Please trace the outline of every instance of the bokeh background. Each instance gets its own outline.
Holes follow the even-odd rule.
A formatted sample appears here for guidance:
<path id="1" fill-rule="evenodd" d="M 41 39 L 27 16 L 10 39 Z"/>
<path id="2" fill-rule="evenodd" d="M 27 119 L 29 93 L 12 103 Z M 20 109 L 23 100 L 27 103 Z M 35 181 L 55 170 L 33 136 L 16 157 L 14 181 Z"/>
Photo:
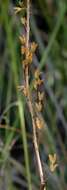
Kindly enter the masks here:
<path id="1" fill-rule="evenodd" d="M 44 80 L 43 91 L 45 92 L 45 96 L 43 104 L 43 110 L 41 116 L 44 120 L 44 125 L 46 125 L 46 130 L 44 126 L 44 131 L 40 131 L 40 137 L 39 141 L 40 153 L 43 164 L 43 169 L 46 176 L 47 186 L 47 190 L 67 190 L 67 0 L 31 0 L 30 33 L 30 39 L 38 44 L 38 48 L 34 56 L 33 60 L 33 64 L 31 68 L 31 79 L 33 74 L 34 68 L 40 68 Z M 21 23 L 20 18 L 26 13 L 15 15 L 14 7 L 18 5 L 19 0 L 0 0 L 0 190 L 18 190 L 22 189 L 24 190 L 31 189 L 35 190 L 39 189 L 39 184 L 40 184 L 36 159 L 33 143 L 32 130 L 32 126 L 30 114 L 26 103 L 22 93 L 18 91 L 18 85 L 21 85 L 23 82 L 23 74 L 21 62 L 21 55 L 20 48 L 19 35 L 23 33 L 24 29 Z M 58 166 L 54 172 L 54 173 L 51 172 L 49 166 L 49 160 L 48 155 L 56 153 Z"/>

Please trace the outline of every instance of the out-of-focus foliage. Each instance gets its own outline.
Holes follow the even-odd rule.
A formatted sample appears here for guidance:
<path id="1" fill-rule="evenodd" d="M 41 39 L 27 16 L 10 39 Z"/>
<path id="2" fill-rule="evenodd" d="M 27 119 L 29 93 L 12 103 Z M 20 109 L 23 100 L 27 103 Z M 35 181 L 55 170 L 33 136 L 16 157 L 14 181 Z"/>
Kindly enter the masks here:
<path id="1" fill-rule="evenodd" d="M 34 1 L 32 0 L 31 10 L 30 25 L 31 28 L 30 37 L 32 41 L 34 40 L 38 45 L 38 50 L 34 56 L 31 74 L 32 76 L 35 67 L 40 67 L 44 81 L 43 89 L 45 92 L 44 106 L 43 111 L 41 117 L 43 117 L 45 126 L 44 129 L 39 135 L 40 137 L 39 141 L 40 143 L 40 151 L 41 157 L 43 161 L 43 167 L 45 171 L 46 175 L 47 183 L 47 189 L 56 190 L 66 190 L 67 184 L 67 0 L 40 0 Z M 0 182 L 0 189 L 7 189 L 11 190 L 16 189 L 31 189 L 30 181 L 31 181 L 33 188 L 37 190 L 39 187 L 38 170 L 36 162 L 36 157 L 34 152 L 32 134 L 32 126 L 29 111 L 22 93 L 18 91 L 18 85 L 23 84 L 23 74 L 21 62 L 19 35 L 25 32 L 21 24 L 20 17 L 21 15 L 16 16 L 14 12 L 14 6 L 18 5 L 19 0 L 13 1 L 5 0 L 1 0 L 0 3 Z M 49 169 L 49 159 L 48 155 L 56 153 L 57 157 L 58 166 L 55 172 L 51 173 Z M 23 11 L 22 15 L 26 14 Z M 4 182 L 4 187 L 2 186 Z"/>

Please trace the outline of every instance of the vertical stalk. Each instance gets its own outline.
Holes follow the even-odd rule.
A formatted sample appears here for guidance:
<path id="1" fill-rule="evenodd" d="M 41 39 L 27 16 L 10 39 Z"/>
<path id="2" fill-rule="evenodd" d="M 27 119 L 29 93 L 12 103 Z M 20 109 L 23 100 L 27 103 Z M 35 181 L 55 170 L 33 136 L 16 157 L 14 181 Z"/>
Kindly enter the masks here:
<path id="1" fill-rule="evenodd" d="M 26 57 L 26 61 L 28 57 L 29 47 L 29 40 L 30 28 L 29 24 L 30 14 L 30 0 L 27 0 L 27 26 L 26 30 L 27 34 L 26 39 L 26 52 L 27 50 Z M 28 77 L 29 79 L 28 75 L 29 77 L 28 68 L 29 66 L 27 62 L 25 73 L 26 77 L 26 87 L 28 92 L 29 85 L 28 82 Z"/>
<path id="2" fill-rule="evenodd" d="M 41 188 L 39 189 L 44 190 L 45 186 L 45 182 L 44 177 L 42 165 L 40 157 L 38 145 L 37 141 L 36 128 L 36 124 L 35 120 L 33 107 L 32 104 L 32 99 L 30 91 L 29 82 L 29 67 L 28 69 L 29 65 L 28 62 L 25 69 L 25 79 L 27 92 L 28 104 L 29 109 L 31 114 L 32 121 L 33 131 L 33 139 L 34 145 L 36 156 L 38 167 L 39 173 L 41 184 Z M 29 42 L 30 28 L 30 23 L 29 25 L 30 17 L 30 0 L 27 0 L 27 26 L 26 30 L 27 34 L 26 35 L 26 52 L 27 50 L 26 57 L 26 61 L 28 57 L 29 47 Z"/>

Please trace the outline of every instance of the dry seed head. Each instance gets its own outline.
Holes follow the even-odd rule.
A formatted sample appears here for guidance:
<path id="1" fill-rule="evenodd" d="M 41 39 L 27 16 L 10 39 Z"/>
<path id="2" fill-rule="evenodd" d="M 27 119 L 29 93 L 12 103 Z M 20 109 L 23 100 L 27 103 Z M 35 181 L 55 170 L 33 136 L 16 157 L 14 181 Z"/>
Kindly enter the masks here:
<path id="1" fill-rule="evenodd" d="M 19 36 L 20 41 L 22 45 L 25 45 L 26 43 L 26 39 L 25 35 L 21 35 L 23 36 Z"/>
<path id="2" fill-rule="evenodd" d="M 54 172 L 55 170 L 58 166 L 58 164 L 54 164 L 53 166 L 51 163 L 50 168 L 51 172 Z"/>
<path id="3" fill-rule="evenodd" d="M 43 80 L 39 79 L 36 81 L 38 83 L 36 84 L 40 86 L 43 82 Z"/>
<path id="4" fill-rule="evenodd" d="M 34 80 L 33 82 L 33 86 L 36 91 L 37 89 L 37 87 L 41 85 L 42 83 L 43 85 L 43 80 L 39 79 L 38 80 Z"/>
<path id="5" fill-rule="evenodd" d="M 39 79 L 37 81 L 37 85 L 41 85 L 43 82 L 43 80 Z"/>
<path id="6" fill-rule="evenodd" d="M 39 112 L 43 111 L 42 110 L 42 103 L 40 102 L 37 103 L 37 101 L 35 104 L 38 111 Z"/>
<path id="7" fill-rule="evenodd" d="M 38 97 L 39 101 L 42 101 L 44 97 L 44 92 L 40 93 L 42 92 L 38 92 Z"/>
<path id="8" fill-rule="evenodd" d="M 14 7 L 15 14 L 16 14 L 22 10 L 22 7 Z"/>
<path id="9" fill-rule="evenodd" d="M 38 69 L 37 68 L 34 74 L 35 79 L 38 79 L 40 75 L 40 70 Z"/>
<path id="10" fill-rule="evenodd" d="M 32 53 L 30 52 L 29 51 L 28 62 L 31 63 L 32 63 L 33 57 Z"/>
<path id="11" fill-rule="evenodd" d="M 36 117 L 36 126 L 38 129 L 42 129 L 43 127 L 43 123 L 39 117 Z"/>
<path id="12" fill-rule="evenodd" d="M 23 91 L 23 92 L 26 97 L 28 93 L 26 87 L 24 85 L 20 85 L 19 87 L 18 85 L 18 89 L 21 91 Z"/>
<path id="13" fill-rule="evenodd" d="M 32 42 L 31 45 L 31 49 L 32 53 L 34 53 L 38 45 L 34 42 Z"/>
<path id="14" fill-rule="evenodd" d="M 26 49 L 26 59 L 28 63 L 32 63 L 33 58 L 33 54 L 31 53 L 29 49 Z"/>
<path id="15" fill-rule="evenodd" d="M 57 158 L 56 154 L 53 155 L 49 154 L 50 167 L 51 172 L 55 172 L 54 171 L 58 165 L 57 162 Z"/>
<path id="16" fill-rule="evenodd" d="M 55 163 L 57 158 L 56 154 L 53 155 L 49 154 L 49 159 L 51 163 L 52 161 L 53 165 Z"/>
<path id="17" fill-rule="evenodd" d="M 21 10 L 25 10 L 27 8 L 25 7 L 23 2 L 20 2 L 19 5 L 20 6 L 14 7 L 15 13 L 16 14 L 20 12 Z"/>
<path id="18" fill-rule="evenodd" d="M 26 49 L 23 45 L 21 48 L 21 54 L 25 54 L 26 53 Z"/>

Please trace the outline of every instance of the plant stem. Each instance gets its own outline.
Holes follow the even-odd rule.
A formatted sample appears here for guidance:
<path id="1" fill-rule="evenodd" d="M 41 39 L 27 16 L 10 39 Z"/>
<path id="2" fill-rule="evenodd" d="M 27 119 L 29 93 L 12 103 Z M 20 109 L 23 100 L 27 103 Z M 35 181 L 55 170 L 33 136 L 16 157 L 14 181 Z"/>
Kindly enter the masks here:
<path id="1" fill-rule="evenodd" d="M 39 173 L 41 184 L 41 190 L 44 190 L 45 184 L 44 176 L 43 171 L 42 165 L 39 152 L 37 140 L 36 129 L 36 124 L 35 120 L 33 107 L 32 104 L 32 99 L 30 91 L 29 82 L 29 67 L 28 69 L 29 65 L 30 64 L 27 64 L 25 70 L 25 79 L 27 92 L 28 104 L 29 109 L 31 114 L 32 121 L 33 131 L 33 139 L 35 151 L 37 160 L 38 167 Z M 30 0 L 27 0 L 27 29 L 26 44 L 26 48 L 29 52 L 29 40 L 30 28 L 29 24 L 30 16 Z M 26 61 L 27 59 L 27 54 L 26 56 Z"/>

